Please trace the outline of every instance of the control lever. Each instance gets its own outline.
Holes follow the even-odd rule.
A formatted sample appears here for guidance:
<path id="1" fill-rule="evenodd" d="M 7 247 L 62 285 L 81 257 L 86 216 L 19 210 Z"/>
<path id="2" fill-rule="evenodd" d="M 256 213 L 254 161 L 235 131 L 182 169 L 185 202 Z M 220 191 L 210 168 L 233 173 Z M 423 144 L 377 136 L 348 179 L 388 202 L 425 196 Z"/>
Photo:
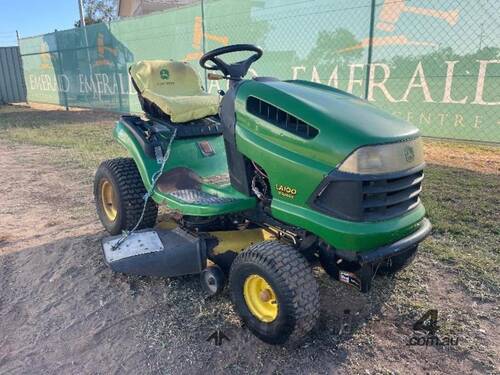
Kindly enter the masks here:
<path id="1" fill-rule="evenodd" d="M 223 75 L 209 72 L 207 75 L 208 80 L 220 80 L 225 78 L 225 76 Z"/>

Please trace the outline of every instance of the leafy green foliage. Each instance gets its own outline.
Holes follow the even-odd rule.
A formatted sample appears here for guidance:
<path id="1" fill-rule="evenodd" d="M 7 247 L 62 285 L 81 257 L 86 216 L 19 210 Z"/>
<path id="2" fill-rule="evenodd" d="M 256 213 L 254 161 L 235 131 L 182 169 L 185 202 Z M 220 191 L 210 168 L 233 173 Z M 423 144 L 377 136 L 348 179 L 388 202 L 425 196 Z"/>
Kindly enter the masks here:
<path id="1" fill-rule="evenodd" d="M 83 0 L 83 4 L 85 20 L 86 25 L 88 25 L 103 22 L 108 22 L 116 18 L 117 16 L 116 1 L 112 0 Z M 80 27 L 80 20 L 75 22 L 75 27 Z"/>

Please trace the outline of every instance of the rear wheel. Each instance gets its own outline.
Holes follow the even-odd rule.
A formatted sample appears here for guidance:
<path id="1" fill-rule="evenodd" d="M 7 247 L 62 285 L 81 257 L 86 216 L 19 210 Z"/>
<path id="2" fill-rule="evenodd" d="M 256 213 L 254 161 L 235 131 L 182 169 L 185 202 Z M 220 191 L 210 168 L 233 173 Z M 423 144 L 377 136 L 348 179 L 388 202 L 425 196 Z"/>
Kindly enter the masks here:
<path id="1" fill-rule="evenodd" d="M 119 158 L 105 161 L 100 165 L 95 175 L 94 182 L 94 194 L 97 212 L 100 219 L 103 225 L 108 232 L 114 235 L 120 233 L 124 230 L 132 230 L 140 218 L 143 208 L 144 202 L 143 198 L 146 191 L 142 181 L 141 177 L 133 159 L 127 158 Z M 149 198 L 145 211 L 144 216 L 137 229 L 148 228 L 154 226 L 157 216 L 158 208 L 155 202 Z"/>
<path id="2" fill-rule="evenodd" d="M 292 247 L 276 241 L 265 241 L 251 246 L 237 256 L 231 267 L 229 279 L 229 286 L 232 299 L 236 309 L 246 325 L 257 337 L 270 344 L 280 344 L 299 341 L 313 328 L 319 315 L 319 288 L 308 263 L 303 256 Z"/>

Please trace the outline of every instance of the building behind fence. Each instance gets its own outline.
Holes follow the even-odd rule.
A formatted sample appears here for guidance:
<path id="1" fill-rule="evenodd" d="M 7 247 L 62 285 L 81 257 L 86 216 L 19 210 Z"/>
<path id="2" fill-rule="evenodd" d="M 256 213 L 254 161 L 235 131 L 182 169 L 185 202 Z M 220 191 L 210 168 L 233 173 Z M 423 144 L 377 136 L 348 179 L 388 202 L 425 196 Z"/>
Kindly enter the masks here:
<path id="1" fill-rule="evenodd" d="M 0 47 L 0 103 L 7 103 L 22 102 L 26 101 L 26 90 L 23 77 L 23 72 L 19 47 L 15 46 L 16 47 Z"/>
<path id="2" fill-rule="evenodd" d="M 239 43 L 253 43 L 264 47 L 264 56 L 253 67 L 252 74 L 316 81 L 351 92 L 388 111 L 417 125 L 426 136 L 493 142 L 500 142 L 500 19 L 496 0 L 341 0 L 245 0 L 206 0 L 187 7 L 149 15 L 22 39 L 20 43 L 29 100 L 75 106 L 102 108 L 122 112 L 140 111 L 140 107 L 128 78 L 128 69 L 131 63 L 143 59 L 175 59 L 191 61 L 195 66 L 203 52 L 225 45 Z M 208 91 L 215 93 L 220 82 L 207 81 Z"/>

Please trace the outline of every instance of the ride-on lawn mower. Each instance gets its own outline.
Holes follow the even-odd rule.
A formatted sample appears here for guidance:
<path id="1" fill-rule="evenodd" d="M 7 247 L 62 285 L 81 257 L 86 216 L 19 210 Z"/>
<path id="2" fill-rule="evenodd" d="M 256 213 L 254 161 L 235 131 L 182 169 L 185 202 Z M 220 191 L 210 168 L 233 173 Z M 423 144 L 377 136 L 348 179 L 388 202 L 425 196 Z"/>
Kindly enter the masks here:
<path id="1" fill-rule="evenodd" d="M 311 268 L 318 262 L 331 277 L 367 292 L 376 273 L 390 274 L 399 271 L 413 259 L 419 243 L 429 234 L 431 227 L 419 198 L 423 176 L 423 151 L 418 129 L 377 109 L 364 100 L 332 87 L 305 81 L 282 81 L 268 76 L 243 80 L 252 63 L 262 57 L 262 49 L 252 45 L 234 45 L 216 49 L 202 56 L 200 63 L 205 70 L 219 70 L 222 74 L 208 73 L 208 79 L 229 79 L 229 89 L 214 96 L 205 93 L 196 71 L 185 62 L 165 61 L 140 61 L 131 66 L 130 75 L 147 119 L 130 115 L 123 115 L 113 131 L 115 139 L 126 148 L 131 157 L 104 161 L 96 172 L 94 190 L 98 214 L 104 226 L 113 236 L 102 240 L 106 263 L 115 271 L 139 275 L 172 276 L 199 274 L 204 289 L 210 294 L 219 293 L 227 278 L 233 305 L 248 328 L 263 341 L 275 344 L 298 340 L 312 329 L 319 315 L 319 290 Z M 244 51 L 252 53 L 248 59 L 230 64 L 220 57 L 225 54 Z M 160 203 L 172 210 L 171 220 L 162 223 L 154 230 Z"/>

